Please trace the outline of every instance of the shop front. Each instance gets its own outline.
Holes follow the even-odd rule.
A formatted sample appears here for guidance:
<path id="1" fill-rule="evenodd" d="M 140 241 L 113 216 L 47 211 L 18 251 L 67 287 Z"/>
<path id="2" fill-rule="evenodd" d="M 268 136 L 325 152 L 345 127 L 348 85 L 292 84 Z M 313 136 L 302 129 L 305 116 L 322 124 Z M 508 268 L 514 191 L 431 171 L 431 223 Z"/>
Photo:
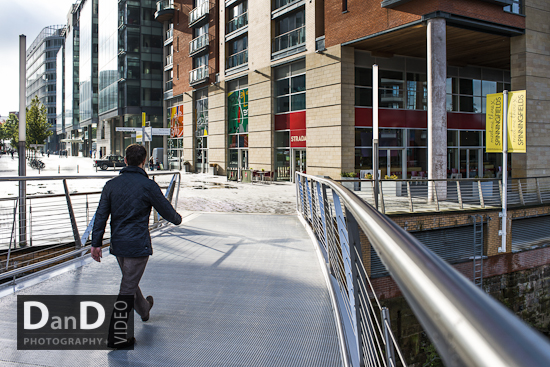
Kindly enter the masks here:
<path id="1" fill-rule="evenodd" d="M 284 181 L 294 181 L 294 172 L 307 173 L 306 146 L 307 141 L 306 126 L 306 112 L 304 111 L 275 115 L 275 132 L 276 154 L 276 179 Z"/>

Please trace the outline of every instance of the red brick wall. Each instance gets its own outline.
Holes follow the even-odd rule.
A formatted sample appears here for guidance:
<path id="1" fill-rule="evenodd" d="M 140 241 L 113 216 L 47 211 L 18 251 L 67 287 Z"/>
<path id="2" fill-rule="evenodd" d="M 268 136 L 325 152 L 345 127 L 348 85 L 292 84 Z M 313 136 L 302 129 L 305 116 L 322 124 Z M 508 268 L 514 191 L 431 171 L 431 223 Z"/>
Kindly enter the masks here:
<path id="1" fill-rule="evenodd" d="M 525 17 L 504 12 L 502 6 L 479 0 L 463 0 L 457 1 L 447 0 L 443 1 L 435 0 L 414 0 L 393 9 L 381 8 L 381 0 L 348 0 L 348 12 L 342 14 L 342 0 L 325 0 L 325 27 L 326 47 L 332 46 L 390 29 L 421 19 L 421 16 L 436 11 L 442 11 L 450 13 L 520 28 L 525 28 Z"/>
<path id="2" fill-rule="evenodd" d="M 529 269 L 550 264 L 550 247 L 546 247 L 517 253 L 507 253 L 490 257 L 484 260 L 483 265 L 483 274 L 484 278 L 488 278 L 501 275 Z M 403 296 L 396 284 L 390 276 L 377 278 L 372 279 L 373 286 L 379 298 L 385 299 Z M 473 279 L 473 262 L 465 262 L 453 265 L 456 270 L 471 280 Z"/>
<path id="3" fill-rule="evenodd" d="M 195 90 L 189 84 L 189 73 L 193 68 L 192 57 L 189 56 L 189 43 L 193 38 L 193 29 L 188 26 L 188 17 L 189 13 L 193 8 L 193 0 L 176 0 L 174 5 L 176 10 L 173 20 L 174 22 L 174 58 L 173 63 L 174 67 L 173 92 L 174 96 Z M 218 71 L 218 61 L 219 55 L 218 48 L 218 13 L 218 0 L 210 0 L 209 29 L 210 40 L 209 51 L 209 64 L 211 71 L 210 79 L 208 83 L 214 81 L 215 75 Z M 179 65 L 179 80 L 177 75 L 178 69 Z M 179 44 L 179 52 L 178 49 L 178 42 Z"/>

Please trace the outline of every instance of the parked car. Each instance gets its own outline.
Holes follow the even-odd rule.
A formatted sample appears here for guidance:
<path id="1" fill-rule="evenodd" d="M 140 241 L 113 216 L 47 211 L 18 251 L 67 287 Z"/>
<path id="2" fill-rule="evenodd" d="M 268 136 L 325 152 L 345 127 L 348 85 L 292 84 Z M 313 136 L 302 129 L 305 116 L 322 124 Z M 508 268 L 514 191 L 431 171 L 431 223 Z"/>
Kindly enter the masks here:
<path id="1" fill-rule="evenodd" d="M 123 157 L 119 155 L 109 155 L 105 157 L 106 158 L 95 160 L 94 163 L 94 167 L 98 167 L 102 170 L 106 170 L 110 167 L 125 167 L 126 165 L 124 161 L 124 157 Z"/>

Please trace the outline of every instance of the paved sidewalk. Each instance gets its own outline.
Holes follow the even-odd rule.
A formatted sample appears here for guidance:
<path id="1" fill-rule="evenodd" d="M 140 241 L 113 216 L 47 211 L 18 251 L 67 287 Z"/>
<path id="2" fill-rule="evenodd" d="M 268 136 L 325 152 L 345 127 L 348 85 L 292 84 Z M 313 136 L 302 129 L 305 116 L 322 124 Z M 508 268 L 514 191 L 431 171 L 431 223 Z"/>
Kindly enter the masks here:
<path id="1" fill-rule="evenodd" d="M 85 367 L 90 366 L 195 366 L 199 367 L 262 366 L 284 367 L 301 366 L 330 367 L 342 365 L 335 322 L 328 291 L 313 244 L 296 216 L 232 214 L 192 214 L 178 227 L 171 226 L 153 236 L 154 255 L 150 259 L 140 287 L 145 295 L 151 294 L 156 298 L 150 320 L 144 324 L 137 316 L 135 322 L 136 345 L 134 351 L 18 351 L 16 347 L 16 295 L 0 298 L 0 365 L 19 366 Z M 21 291 L 16 294 L 116 294 L 120 280 L 120 272 L 113 256 L 105 255 L 101 263 L 92 263 Z"/>

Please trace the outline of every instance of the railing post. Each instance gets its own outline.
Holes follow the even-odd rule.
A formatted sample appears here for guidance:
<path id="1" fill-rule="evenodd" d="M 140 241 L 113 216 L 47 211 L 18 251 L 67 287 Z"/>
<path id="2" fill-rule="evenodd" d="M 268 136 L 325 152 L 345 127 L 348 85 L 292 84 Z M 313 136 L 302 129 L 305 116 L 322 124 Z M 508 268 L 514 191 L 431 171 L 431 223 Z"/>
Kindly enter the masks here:
<path id="1" fill-rule="evenodd" d="M 477 181 L 478 185 L 478 189 L 480 201 L 481 208 L 485 208 L 484 200 L 483 195 L 482 189 L 481 182 L 480 180 Z"/>
<path id="2" fill-rule="evenodd" d="M 379 195 L 381 207 L 381 212 L 385 214 L 385 205 L 383 192 L 382 187 L 382 182 L 380 179 L 379 184 Z"/>
<path id="3" fill-rule="evenodd" d="M 410 212 L 414 212 L 413 202 L 412 199 L 410 185 L 410 181 L 407 181 L 406 183 L 407 189 L 407 193 L 409 201 L 409 208 Z"/>
<path id="4" fill-rule="evenodd" d="M 359 283 L 358 279 L 360 275 L 358 271 L 357 272 L 359 262 L 356 256 L 362 256 L 362 252 L 359 233 L 359 227 L 356 220 L 346 206 L 345 213 L 347 223 L 349 258 L 351 269 L 352 282 L 354 302 L 352 312 L 355 312 L 355 325 L 357 348 L 359 356 L 359 365 L 364 367 L 364 357 L 362 352 L 361 324 L 362 320 L 361 313 L 361 305 L 359 293 Z M 365 312 L 368 312 L 365 304 Z"/>
<path id="5" fill-rule="evenodd" d="M 381 312 L 381 316 L 383 328 L 385 343 L 386 365 L 389 366 L 396 366 L 395 353 L 392 337 L 391 339 L 390 335 L 390 331 L 391 333 L 390 326 L 391 328 L 389 309 L 386 307 L 382 307 Z"/>
<path id="6" fill-rule="evenodd" d="M 519 179 L 517 180 L 518 184 L 518 189 L 519 193 L 520 201 L 522 205 L 525 205 L 525 202 L 522 187 L 521 180 Z"/>
<path id="7" fill-rule="evenodd" d="M 434 195 L 436 207 L 436 210 L 439 211 L 439 205 L 437 189 L 437 185 L 435 181 L 434 182 L 434 186 L 433 184 L 434 190 Z M 446 186 L 446 181 L 445 184 Z"/>
<path id="8" fill-rule="evenodd" d="M 70 197 L 66 180 L 67 179 L 63 179 L 63 185 L 69 213 L 70 218 L 73 231 L 73 234 L 75 242 L 75 248 L 78 249 L 82 247 L 80 235 L 79 234 L 75 216 Z"/>
<path id="9" fill-rule="evenodd" d="M 539 182 L 538 178 L 539 177 L 535 178 L 536 184 L 536 188 L 539 202 L 542 204 L 543 202 L 540 190 Z"/>
<path id="10" fill-rule="evenodd" d="M 13 212 L 13 218 L 12 229 L 10 233 L 10 240 L 7 257 L 6 264 L 6 272 L 8 269 L 10 259 L 11 251 L 12 238 L 13 238 L 14 248 L 17 240 L 17 237 L 15 233 L 15 224 L 17 215 L 17 211 L 18 199 L 17 197 L 14 207 Z"/>
<path id="11" fill-rule="evenodd" d="M 329 260 L 328 236 L 327 233 L 327 217 L 326 213 L 327 211 L 325 205 L 326 191 L 321 183 L 316 182 L 317 194 L 317 198 L 319 210 L 319 218 L 321 222 L 322 228 L 322 236 L 324 240 L 323 244 L 325 248 L 326 256 L 325 262 Z"/>
<path id="12" fill-rule="evenodd" d="M 457 180 L 456 182 L 457 188 L 457 193 L 459 204 L 460 209 L 463 209 L 463 205 L 462 196 L 461 192 L 460 181 Z"/>

